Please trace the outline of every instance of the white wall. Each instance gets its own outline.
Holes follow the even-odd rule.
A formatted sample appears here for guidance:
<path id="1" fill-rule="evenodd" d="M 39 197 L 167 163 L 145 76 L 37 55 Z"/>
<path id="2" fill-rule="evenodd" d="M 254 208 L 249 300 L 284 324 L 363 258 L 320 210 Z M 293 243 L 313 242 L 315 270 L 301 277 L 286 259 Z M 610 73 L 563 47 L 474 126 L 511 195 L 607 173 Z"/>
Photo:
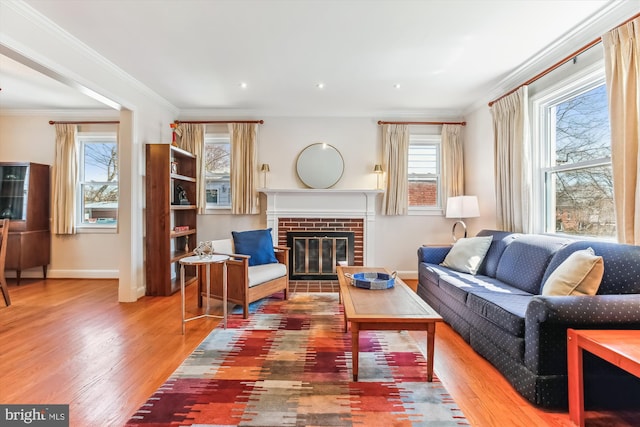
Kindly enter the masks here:
<path id="1" fill-rule="evenodd" d="M 340 189 L 376 189 L 376 175 L 372 172 L 375 164 L 382 161 L 380 127 L 376 124 L 379 118 L 343 117 L 255 117 L 265 121 L 259 128 L 259 164 L 268 162 L 271 171 L 268 175 L 268 187 L 282 189 L 305 187 L 297 177 L 295 167 L 298 154 L 308 145 L 319 142 L 324 142 L 335 146 L 342 154 L 345 164 L 345 171 L 342 178 L 333 188 Z M 379 214 L 382 200 L 381 194 L 378 198 L 378 214 L 376 218 L 376 264 L 401 272 L 404 277 L 414 277 L 417 272 L 417 249 L 421 244 L 451 243 L 451 229 L 453 221 L 440 215 L 418 216 L 385 216 Z M 231 231 L 262 227 L 266 225 L 264 202 L 259 215 L 234 216 L 221 212 L 199 216 L 198 223 L 198 239 L 203 240 L 228 238 Z M 440 133 L 440 127 L 423 127 L 413 130 L 422 133 Z M 492 129 L 485 124 L 479 122 L 487 117 L 479 116 L 477 127 L 481 130 Z M 478 186 L 483 193 L 489 190 L 492 198 L 492 187 Z M 470 232 L 474 234 L 479 230 L 471 225 Z M 486 137 L 482 135 L 475 139 L 485 141 Z M 492 224 L 494 220 L 490 217 L 486 222 Z M 493 156 L 490 152 L 482 156 Z M 487 209 L 489 216 L 494 212 Z M 259 186 L 263 184 L 260 175 Z"/>
<path id="2" fill-rule="evenodd" d="M 113 249 L 118 237 L 116 234 L 78 234 L 71 236 L 52 236 L 51 257 L 51 263 L 48 270 L 48 277 L 118 277 L 118 252 Z M 33 162 L 53 165 L 55 156 L 55 128 L 47 122 L 55 118 L 50 115 L 0 116 L 0 161 Z M 42 269 L 39 267 L 21 272 L 23 277 L 42 277 Z M 7 272 L 7 277 L 15 277 L 13 272 Z"/>
<path id="3" fill-rule="evenodd" d="M 177 109 L 165 100 L 125 74 L 72 36 L 33 12 L 21 3 L 6 3 L 2 9 L 2 28 L 0 32 L 0 48 L 36 64 L 51 76 L 60 76 L 69 86 L 81 85 L 123 107 L 114 115 L 120 119 L 119 141 L 120 184 L 118 234 L 80 235 L 63 238 L 53 238 L 51 276 L 78 277 L 117 277 L 119 281 L 119 301 L 134 301 L 144 293 L 143 230 L 144 143 L 170 141 L 171 134 L 169 124 L 177 114 Z M 53 164 L 53 128 L 46 122 L 50 119 L 71 121 L 90 120 L 84 112 L 55 111 L 46 113 L 46 117 L 30 117 L 30 113 L 20 115 L 3 113 L 2 132 L 0 142 L 0 160 L 42 161 L 49 164 Z M 20 126 L 26 132 L 20 136 L 10 132 L 17 132 L 12 123 L 22 124 L 27 122 L 29 126 Z"/>

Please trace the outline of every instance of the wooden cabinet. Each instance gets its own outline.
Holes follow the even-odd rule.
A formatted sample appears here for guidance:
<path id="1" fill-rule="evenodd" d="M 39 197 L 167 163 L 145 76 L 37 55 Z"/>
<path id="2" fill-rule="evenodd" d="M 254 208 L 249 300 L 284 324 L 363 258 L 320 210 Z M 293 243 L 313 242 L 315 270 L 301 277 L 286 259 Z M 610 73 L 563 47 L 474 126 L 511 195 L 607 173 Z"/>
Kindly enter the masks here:
<path id="1" fill-rule="evenodd" d="M 196 223 L 197 214 L 196 199 L 196 156 L 169 144 L 146 144 L 146 204 L 145 208 L 146 250 L 146 295 L 163 296 L 170 295 L 180 289 L 179 259 L 190 255 L 197 244 Z M 195 267 L 186 267 L 186 284 L 193 283 L 196 279 Z"/>
<path id="2" fill-rule="evenodd" d="M 20 283 L 21 271 L 30 268 L 41 266 L 46 279 L 47 267 L 50 262 L 51 243 L 50 224 L 50 169 L 49 165 L 33 163 L 0 163 L 0 218 L 6 218 L 10 219 L 9 235 L 7 249 L 5 270 L 15 270 L 18 284 Z"/>

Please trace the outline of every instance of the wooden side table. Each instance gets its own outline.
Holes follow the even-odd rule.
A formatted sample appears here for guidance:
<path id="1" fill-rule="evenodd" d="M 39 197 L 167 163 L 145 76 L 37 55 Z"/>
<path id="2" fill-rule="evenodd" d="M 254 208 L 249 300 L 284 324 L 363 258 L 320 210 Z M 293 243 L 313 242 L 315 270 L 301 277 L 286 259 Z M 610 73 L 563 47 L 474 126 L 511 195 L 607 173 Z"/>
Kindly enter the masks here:
<path id="1" fill-rule="evenodd" d="M 225 255 L 212 255 L 208 257 L 192 256 L 183 258 L 179 260 L 180 266 L 180 279 L 181 293 L 182 315 L 182 334 L 185 335 L 185 326 L 186 322 L 202 318 L 222 318 L 225 330 L 227 326 L 227 280 L 226 261 L 230 258 Z M 202 265 L 206 265 L 206 308 L 204 314 L 186 318 L 185 297 L 185 274 L 184 265 L 192 265 L 197 266 Z M 223 263 L 223 276 L 222 280 L 223 288 L 223 316 L 209 314 L 210 306 L 210 266 L 215 263 Z"/>
<path id="2" fill-rule="evenodd" d="M 581 427 L 584 427 L 584 393 L 583 370 L 583 351 L 587 351 L 631 373 L 636 376 L 640 377 L 640 330 L 581 330 L 567 329 L 567 336 L 569 413 L 571 421 Z"/>

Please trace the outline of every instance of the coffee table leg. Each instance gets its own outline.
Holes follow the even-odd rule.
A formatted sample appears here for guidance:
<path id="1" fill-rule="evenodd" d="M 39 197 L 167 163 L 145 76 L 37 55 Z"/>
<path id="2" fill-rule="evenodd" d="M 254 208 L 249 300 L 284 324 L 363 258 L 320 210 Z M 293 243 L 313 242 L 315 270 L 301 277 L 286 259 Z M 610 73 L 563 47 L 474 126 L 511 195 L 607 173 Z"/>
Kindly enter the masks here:
<path id="1" fill-rule="evenodd" d="M 431 322 L 427 324 L 427 381 L 432 383 L 433 377 L 434 353 L 436 322 Z"/>
<path id="2" fill-rule="evenodd" d="M 357 322 L 351 322 L 352 340 L 352 363 L 353 381 L 356 382 L 358 381 L 358 371 L 359 349 L 359 326 Z"/>

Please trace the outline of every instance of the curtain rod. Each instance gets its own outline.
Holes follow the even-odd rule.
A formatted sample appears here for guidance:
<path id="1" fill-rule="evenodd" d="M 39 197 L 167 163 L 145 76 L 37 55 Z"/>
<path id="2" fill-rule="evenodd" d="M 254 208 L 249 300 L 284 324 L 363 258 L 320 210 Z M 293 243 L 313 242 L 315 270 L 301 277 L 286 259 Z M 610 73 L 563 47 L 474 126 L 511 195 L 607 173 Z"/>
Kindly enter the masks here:
<path id="1" fill-rule="evenodd" d="M 378 125 L 391 124 L 395 124 L 418 125 L 443 125 L 447 124 L 448 125 L 459 125 L 466 126 L 466 122 L 432 122 L 428 121 L 422 122 L 418 121 L 412 122 L 408 121 L 410 122 L 383 121 L 379 120 Z"/>
<path id="2" fill-rule="evenodd" d="M 117 121 L 55 121 L 51 120 L 48 122 L 50 125 L 59 124 L 118 124 L 121 122 Z"/>
<path id="3" fill-rule="evenodd" d="M 601 42 L 602 38 L 601 37 L 593 40 L 584 46 L 564 58 L 549 67 L 515 88 L 494 100 L 489 102 L 487 106 L 491 107 L 494 103 L 515 92 L 521 87 L 528 85 L 536 81 L 551 72 L 568 62 L 570 60 L 578 56 Z M 640 16 L 640 12 L 620 24 L 615 28 L 618 28 L 632 21 Z"/>
<path id="4" fill-rule="evenodd" d="M 214 121 L 183 121 L 175 120 L 174 123 L 178 124 L 182 123 L 191 124 L 218 124 L 241 123 L 252 123 L 263 124 L 265 120 L 250 120 L 246 121 L 238 120 Z"/>

